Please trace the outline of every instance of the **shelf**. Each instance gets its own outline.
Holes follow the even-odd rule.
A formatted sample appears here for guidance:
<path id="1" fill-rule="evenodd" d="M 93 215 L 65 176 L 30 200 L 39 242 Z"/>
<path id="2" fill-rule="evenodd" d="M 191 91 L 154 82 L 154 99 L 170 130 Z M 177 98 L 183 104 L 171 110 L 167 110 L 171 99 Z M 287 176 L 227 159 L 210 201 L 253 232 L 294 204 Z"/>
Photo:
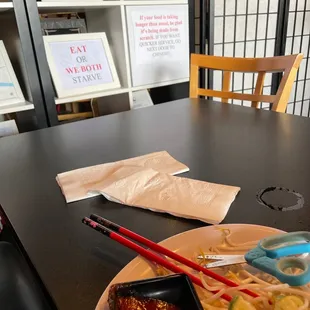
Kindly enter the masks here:
<path id="1" fill-rule="evenodd" d="M 119 2 L 124 5 L 162 5 L 179 4 L 188 4 L 188 0 L 151 0 L 153 1 L 141 0 L 132 1 L 130 0 L 126 0 L 122 1 Z"/>
<path id="2" fill-rule="evenodd" d="M 73 12 L 71 11 L 83 12 L 85 11 L 99 9 L 124 5 L 148 5 L 181 4 L 187 4 L 187 0 L 138 0 L 134 1 L 128 0 L 112 0 L 108 1 L 54 1 L 47 1 L 37 2 L 37 5 L 40 12 L 41 13 L 57 11 L 68 11 Z"/>
<path id="3" fill-rule="evenodd" d="M 172 85 L 187 82 L 189 82 L 189 78 L 183 78 L 185 79 L 172 80 L 164 82 L 157 83 L 145 85 L 138 86 L 136 87 L 132 87 L 131 90 L 133 91 L 137 91 L 147 89 L 154 88 L 158 87 Z"/>
<path id="4" fill-rule="evenodd" d="M 116 89 L 105 91 L 96 92 L 92 93 L 88 93 L 83 95 L 79 95 L 67 97 L 65 98 L 55 98 L 55 104 L 61 104 L 73 102 L 83 100 L 102 97 L 108 96 L 125 93 L 129 92 L 129 89 L 127 88 L 119 88 L 121 89 Z"/>
<path id="5" fill-rule="evenodd" d="M 21 103 L 4 106 L 0 106 L 0 115 L 17 112 L 23 111 L 30 110 L 34 109 L 34 105 L 31 103 L 26 101 Z"/>
<path id="6" fill-rule="evenodd" d="M 0 2 L 0 12 L 1 12 L 13 9 L 13 3 L 11 2 Z"/>
<path id="7" fill-rule="evenodd" d="M 103 8 L 118 6 L 120 1 L 76 1 L 72 2 L 70 1 L 53 2 L 46 1 L 42 2 L 37 2 L 37 5 L 39 9 L 40 13 L 48 12 L 53 11 L 76 11 L 81 12 L 89 10 L 93 10 Z"/>
<path id="8" fill-rule="evenodd" d="M 127 93 L 131 91 L 135 91 L 153 88 L 158 87 L 171 85 L 185 82 L 189 82 L 189 78 L 184 78 L 186 79 L 181 79 L 168 81 L 159 83 L 152 84 L 129 88 L 123 88 L 97 92 L 80 95 L 72 96 L 64 98 L 55 98 L 55 105 L 68 103 L 77 101 L 89 99 L 103 97 L 120 94 L 125 93 Z"/>

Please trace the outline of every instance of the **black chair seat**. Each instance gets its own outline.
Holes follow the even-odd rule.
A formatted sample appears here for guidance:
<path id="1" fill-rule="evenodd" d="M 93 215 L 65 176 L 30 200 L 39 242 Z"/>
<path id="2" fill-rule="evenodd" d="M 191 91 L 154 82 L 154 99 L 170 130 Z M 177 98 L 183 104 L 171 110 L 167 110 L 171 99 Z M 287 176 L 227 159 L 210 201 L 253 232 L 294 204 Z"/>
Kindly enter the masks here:
<path id="1" fill-rule="evenodd" d="M 0 242 L 0 309 L 9 310 L 42 310 L 51 309 L 45 297 L 38 284 L 37 284 L 31 271 L 25 260 L 19 252 L 15 249 L 13 245 L 7 242 Z"/>

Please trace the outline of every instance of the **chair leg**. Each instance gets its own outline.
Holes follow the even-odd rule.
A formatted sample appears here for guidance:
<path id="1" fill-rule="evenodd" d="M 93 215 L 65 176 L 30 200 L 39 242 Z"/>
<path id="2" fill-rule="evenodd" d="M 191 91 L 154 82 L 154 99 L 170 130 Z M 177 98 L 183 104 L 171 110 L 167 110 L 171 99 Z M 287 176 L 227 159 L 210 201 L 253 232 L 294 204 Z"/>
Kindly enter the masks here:
<path id="1" fill-rule="evenodd" d="M 77 102 L 73 102 L 72 105 L 72 112 L 75 113 L 79 113 L 79 103 Z"/>
<path id="2" fill-rule="evenodd" d="M 93 117 L 97 117 L 100 116 L 99 109 L 99 107 L 97 99 L 92 99 L 91 102 L 91 108 L 93 113 Z"/>

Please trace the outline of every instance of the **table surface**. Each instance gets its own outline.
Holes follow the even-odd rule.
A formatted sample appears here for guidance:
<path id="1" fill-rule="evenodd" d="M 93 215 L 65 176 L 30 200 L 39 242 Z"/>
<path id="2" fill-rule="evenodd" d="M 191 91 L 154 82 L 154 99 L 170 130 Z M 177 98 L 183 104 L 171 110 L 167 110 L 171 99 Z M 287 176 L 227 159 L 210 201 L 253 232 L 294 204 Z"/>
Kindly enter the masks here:
<path id="1" fill-rule="evenodd" d="M 101 196 L 73 203 L 67 205 L 55 180 L 57 173 L 92 165 L 120 160 L 164 149 L 177 159 L 190 167 L 190 171 L 183 176 L 211 182 L 240 186 L 241 190 L 231 207 L 223 223 L 252 223 L 270 226 L 289 231 L 298 230 L 309 230 L 310 222 L 308 202 L 310 198 L 310 120 L 306 118 L 201 100 L 184 99 L 148 108 L 131 111 L 4 138 L 0 140 L 0 202 L 31 260 L 59 309 L 93 309 L 100 296 L 113 277 L 133 258 L 135 254 L 85 226 L 81 222 L 81 218 L 96 213 L 131 229 L 157 242 L 178 233 L 205 225 L 199 221 L 180 219 L 171 216 L 128 207 L 109 202 Z M 258 191 L 269 186 L 280 186 L 295 190 L 305 197 L 305 206 L 299 210 L 287 212 L 274 211 L 258 203 L 255 198 Z"/>

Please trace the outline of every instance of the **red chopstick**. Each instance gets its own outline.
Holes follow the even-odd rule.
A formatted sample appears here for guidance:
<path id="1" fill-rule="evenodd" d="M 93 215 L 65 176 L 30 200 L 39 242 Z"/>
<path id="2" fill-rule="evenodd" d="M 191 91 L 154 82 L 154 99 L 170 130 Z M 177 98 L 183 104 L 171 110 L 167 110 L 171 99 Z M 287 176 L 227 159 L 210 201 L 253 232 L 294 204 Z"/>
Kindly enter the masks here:
<path id="1" fill-rule="evenodd" d="M 198 285 L 203 288 L 204 288 L 203 284 L 199 278 L 194 276 L 188 272 L 179 267 L 158 255 L 146 249 L 139 245 L 104 226 L 86 217 L 82 219 L 82 222 L 92 228 L 106 236 L 135 251 L 142 256 L 149 260 L 159 264 L 173 272 L 186 274 L 192 281 L 194 283 Z M 226 294 L 224 294 L 220 297 L 230 302 L 232 299 L 232 297 Z M 219 291 L 212 291 L 213 294 Z"/>
<path id="2" fill-rule="evenodd" d="M 150 248 L 150 249 L 169 257 L 193 269 L 201 272 L 210 277 L 231 287 L 236 287 L 240 285 L 208 269 L 203 267 L 196 263 L 186 258 L 163 247 L 152 241 L 129 230 L 97 215 L 93 214 L 89 217 L 93 220 L 112 230 L 122 234 Z M 247 289 L 241 290 L 241 291 L 253 297 L 259 297 L 259 295 Z"/>

